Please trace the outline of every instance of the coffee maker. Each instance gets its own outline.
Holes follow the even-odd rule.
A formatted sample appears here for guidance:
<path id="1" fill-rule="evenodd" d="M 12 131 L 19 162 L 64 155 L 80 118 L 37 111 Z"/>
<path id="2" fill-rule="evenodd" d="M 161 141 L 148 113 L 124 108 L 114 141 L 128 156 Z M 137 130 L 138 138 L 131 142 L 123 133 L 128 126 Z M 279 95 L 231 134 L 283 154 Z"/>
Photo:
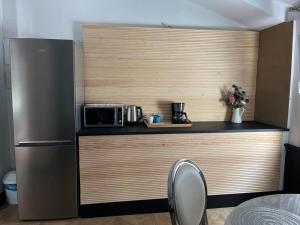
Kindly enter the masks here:
<path id="1" fill-rule="evenodd" d="M 179 124 L 186 123 L 190 123 L 190 121 L 188 120 L 186 112 L 184 112 L 185 103 L 181 103 L 182 102 L 178 103 L 172 103 L 172 123 Z"/>

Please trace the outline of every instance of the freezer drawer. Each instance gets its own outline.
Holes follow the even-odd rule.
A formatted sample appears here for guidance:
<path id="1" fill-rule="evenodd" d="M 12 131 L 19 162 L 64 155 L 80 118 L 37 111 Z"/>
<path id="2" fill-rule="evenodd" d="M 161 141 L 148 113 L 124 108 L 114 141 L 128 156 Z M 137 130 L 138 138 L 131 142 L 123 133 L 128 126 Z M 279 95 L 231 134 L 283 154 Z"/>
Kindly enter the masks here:
<path id="1" fill-rule="evenodd" d="M 77 170 L 76 147 L 72 145 L 68 146 L 64 146 L 16 147 L 17 182 L 18 190 L 19 216 L 21 220 L 57 219 L 62 218 L 76 217 L 78 213 L 77 198 Z"/>

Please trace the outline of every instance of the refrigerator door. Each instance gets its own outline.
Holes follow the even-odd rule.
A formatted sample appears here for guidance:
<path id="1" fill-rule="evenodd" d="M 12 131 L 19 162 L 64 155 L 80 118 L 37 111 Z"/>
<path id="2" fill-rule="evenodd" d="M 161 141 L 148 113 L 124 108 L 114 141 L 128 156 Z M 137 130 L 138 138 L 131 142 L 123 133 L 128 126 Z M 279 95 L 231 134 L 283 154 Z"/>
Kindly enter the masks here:
<path id="1" fill-rule="evenodd" d="M 12 89 L 14 122 L 15 145 L 18 146 L 20 142 L 38 142 L 42 141 L 59 142 L 59 141 L 75 143 L 75 112 L 73 64 L 73 41 L 63 40 L 24 39 L 23 39 L 10 39 Z"/>
<path id="2" fill-rule="evenodd" d="M 77 194 L 77 178 L 76 173 L 77 169 L 76 158 L 76 147 L 71 145 L 64 146 L 20 147 L 16 148 L 17 182 L 18 194 L 19 216 L 21 220 L 29 220 L 54 219 L 76 217 L 78 213 L 77 204 L 78 199 Z"/>

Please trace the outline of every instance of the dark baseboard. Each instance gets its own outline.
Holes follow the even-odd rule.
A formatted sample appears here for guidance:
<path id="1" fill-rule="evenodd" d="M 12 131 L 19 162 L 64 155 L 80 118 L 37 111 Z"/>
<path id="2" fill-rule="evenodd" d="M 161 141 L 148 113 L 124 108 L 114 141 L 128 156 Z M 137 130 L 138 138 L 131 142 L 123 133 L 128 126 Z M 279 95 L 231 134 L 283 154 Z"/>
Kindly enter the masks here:
<path id="1" fill-rule="evenodd" d="M 262 192 L 250 193 L 234 194 L 220 195 L 216 195 L 208 196 L 208 199 L 207 208 L 217 208 L 230 207 L 234 207 L 244 202 L 253 198 L 269 195 L 276 194 L 280 194 L 283 192 L 279 191 L 274 191 L 272 192 Z"/>
<path id="2" fill-rule="evenodd" d="M 6 196 L 4 191 L 3 190 L 0 194 L 0 207 L 4 205 L 5 203 L 6 205 Z"/>
<path id="3" fill-rule="evenodd" d="M 167 212 L 169 211 L 167 199 L 157 199 L 153 200 L 147 200 L 133 201 L 123 202 L 107 203 L 95 204 L 81 205 L 80 208 L 80 213 L 81 217 L 88 217 L 109 216 L 126 215 L 135 214 L 152 213 Z"/>
<path id="4" fill-rule="evenodd" d="M 153 200 L 149 200 L 131 201 L 126 202 L 106 203 L 96 204 L 80 205 L 80 213 L 81 217 L 91 217 L 112 216 L 123 215 L 138 214 L 153 213 L 168 212 L 169 210 L 168 203 L 167 199 L 157 199 Z M 238 205 L 243 202 L 253 198 L 273 194 L 278 194 L 282 192 L 259 192 L 257 193 L 229 194 L 227 195 L 218 195 L 208 196 L 207 208 L 212 208 L 233 207 Z"/>

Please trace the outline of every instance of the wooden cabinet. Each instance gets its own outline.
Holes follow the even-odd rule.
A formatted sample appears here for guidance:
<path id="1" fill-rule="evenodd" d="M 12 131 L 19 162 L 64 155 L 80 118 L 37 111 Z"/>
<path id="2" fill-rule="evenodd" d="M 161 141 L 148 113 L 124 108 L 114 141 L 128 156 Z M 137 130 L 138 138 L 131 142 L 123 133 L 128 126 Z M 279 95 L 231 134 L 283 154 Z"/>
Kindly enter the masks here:
<path id="1" fill-rule="evenodd" d="M 80 178 L 80 194 L 81 204 L 87 204 L 155 199 L 167 198 L 167 178 L 170 167 L 176 160 L 184 158 L 190 159 L 197 163 L 203 170 L 207 181 L 209 195 L 216 195 L 242 193 L 275 191 L 279 189 L 280 168 L 282 144 L 282 132 L 249 132 L 215 133 L 172 134 L 131 135 L 79 136 Z"/>
<path id="2" fill-rule="evenodd" d="M 290 92 L 292 60 L 293 36 L 293 22 L 286 22 L 264 30 L 260 32 L 259 51 L 258 70 L 256 92 L 255 117 L 255 121 L 261 122 L 282 127 L 287 128 L 288 124 Z"/>
<path id="3" fill-rule="evenodd" d="M 288 193 L 300 193 L 300 175 L 299 177 L 300 169 L 300 147 L 298 147 L 288 144 L 285 145 L 286 149 L 285 165 L 284 182 L 284 191 Z"/>

